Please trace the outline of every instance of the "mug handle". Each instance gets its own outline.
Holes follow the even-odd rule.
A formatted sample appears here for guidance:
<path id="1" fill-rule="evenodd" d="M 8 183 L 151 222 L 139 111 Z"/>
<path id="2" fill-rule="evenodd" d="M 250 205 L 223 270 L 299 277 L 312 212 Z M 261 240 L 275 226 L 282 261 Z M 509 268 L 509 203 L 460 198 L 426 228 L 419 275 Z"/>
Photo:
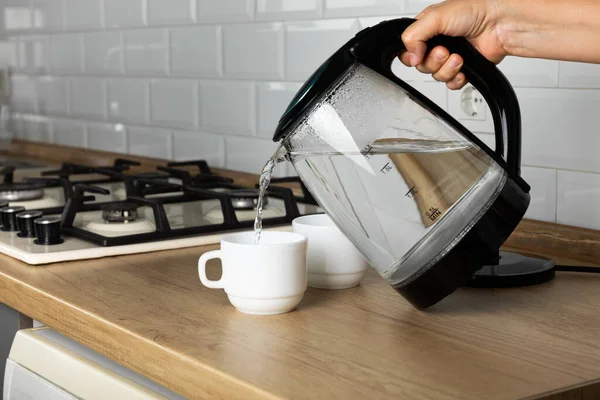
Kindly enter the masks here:
<path id="1" fill-rule="evenodd" d="M 201 256 L 198 263 L 198 270 L 200 279 L 203 285 L 209 288 L 220 289 L 224 289 L 223 274 L 220 279 L 215 281 L 213 280 L 209 280 L 206 275 L 206 263 L 210 260 L 216 258 L 221 258 L 221 250 L 213 250 L 215 251 L 210 251 L 203 254 Z"/>

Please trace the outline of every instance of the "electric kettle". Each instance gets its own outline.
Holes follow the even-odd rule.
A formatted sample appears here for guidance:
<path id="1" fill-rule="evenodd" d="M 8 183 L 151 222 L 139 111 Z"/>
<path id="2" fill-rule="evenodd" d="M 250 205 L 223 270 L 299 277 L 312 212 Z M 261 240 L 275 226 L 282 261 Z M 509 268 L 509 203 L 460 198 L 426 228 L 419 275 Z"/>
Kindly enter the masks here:
<path id="1" fill-rule="evenodd" d="M 318 203 L 379 274 L 401 295 L 418 309 L 428 308 L 452 293 L 490 260 L 497 256 L 500 247 L 521 220 L 530 202 L 529 185 L 520 177 L 520 111 L 516 95 L 504 75 L 463 38 L 437 36 L 427 43 L 428 51 L 440 44 L 464 58 L 462 72 L 487 101 L 494 119 L 496 150 L 492 150 L 432 101 L 393 74 L 391 68 L 392 60 L 405 49 L 400 36 L 415 19 L 401 18 L 387 21 L 361 31 L 324 62 L 299 90 L 280 119 L 272 140 L 280 141 L 299 176 Z"/>

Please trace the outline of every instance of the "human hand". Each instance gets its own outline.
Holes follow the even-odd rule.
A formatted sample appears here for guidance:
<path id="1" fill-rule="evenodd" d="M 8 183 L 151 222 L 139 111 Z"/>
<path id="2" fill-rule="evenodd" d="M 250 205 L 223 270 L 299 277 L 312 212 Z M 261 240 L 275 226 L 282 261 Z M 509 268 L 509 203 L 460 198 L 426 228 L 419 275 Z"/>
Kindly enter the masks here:
<path id="1" fill-rule="evenodd" d="M 459 54 L 451 54 L 444 46 L 436 46 L 425 58 L 426 41 L 439 34 L 458 37 L 465 37 L 487 59 L 497 64 L 508 54 L 502 44 L 504 38 L 503 29 L 499 23 L 505 9 L 504 0 L 447 0 L 440 3 L 427 7 L 416 17 L 417 21 L 410 25 L 403 34 L 402 38 L 407 50 L 399 56 L 402 63 L 410 67 L 416 67 L 421 73 L 432 74 L 433 78 L 446 84 L 449 89 L 458 90 L 465 86 L 467 82 L 464 74 L 460 71 L 464 61 Z"/>

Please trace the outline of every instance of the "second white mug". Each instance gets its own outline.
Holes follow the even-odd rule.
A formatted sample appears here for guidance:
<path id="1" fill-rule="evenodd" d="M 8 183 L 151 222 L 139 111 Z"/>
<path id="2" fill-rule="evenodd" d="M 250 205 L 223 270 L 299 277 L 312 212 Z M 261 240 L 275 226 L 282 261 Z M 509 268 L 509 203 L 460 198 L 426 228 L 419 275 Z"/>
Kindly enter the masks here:
<path id="1" fill-rule="evenodd" d="M 370 265 L 356 248 L 343 234 L 326 213 L 297 217 L 293 222 L 293 231 L 308 237 L 307 265 L 308 279 L 308 286 L 316 288 L 329 289 L 344 289 L 357 286 L 364 277 Z"/>

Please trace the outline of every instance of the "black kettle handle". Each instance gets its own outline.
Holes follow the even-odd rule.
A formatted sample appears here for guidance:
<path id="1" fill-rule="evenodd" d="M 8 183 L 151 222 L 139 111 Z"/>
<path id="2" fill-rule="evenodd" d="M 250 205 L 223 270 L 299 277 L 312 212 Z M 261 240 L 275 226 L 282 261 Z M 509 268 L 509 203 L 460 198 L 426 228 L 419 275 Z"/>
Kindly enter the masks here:
<path id="1" fill-rule="evenodd" d="M 522 184 L 528 186 L 520 177 L 521 153 L 521 118 L 519 105 L 517 97 L 509 82 L 499 69 L 482 55 L 464 38 L 452 37 L 439 35 L 427 41 L 427 52 L 438 46 L 444 46 L 452 53 L 456 53 L 462 56 L 464 63 L 461 70 L 469 82 L 480 92 L 487 102 L 493 117 L 496 141 L 496 156 L 500 158 L 504 164 L 502 157 L 504 153 L 503 138 L 507 137 L 506 168 L 510 174 Z M 400 80 L 391 72 L 391 65 L 395 57 L 407 49 L 401 39 L 403 31 L 416 20 L 411 18 L 401 18 L 387 21 L 361 31 L 356 35 L 354 45 L 351 51 L 359 62 L 395 81 Z M 425 98 L 447 120 L 454 121 L 461 131 L 491 154 L 495 153 L 445 112 L 432 102 Z"/>

